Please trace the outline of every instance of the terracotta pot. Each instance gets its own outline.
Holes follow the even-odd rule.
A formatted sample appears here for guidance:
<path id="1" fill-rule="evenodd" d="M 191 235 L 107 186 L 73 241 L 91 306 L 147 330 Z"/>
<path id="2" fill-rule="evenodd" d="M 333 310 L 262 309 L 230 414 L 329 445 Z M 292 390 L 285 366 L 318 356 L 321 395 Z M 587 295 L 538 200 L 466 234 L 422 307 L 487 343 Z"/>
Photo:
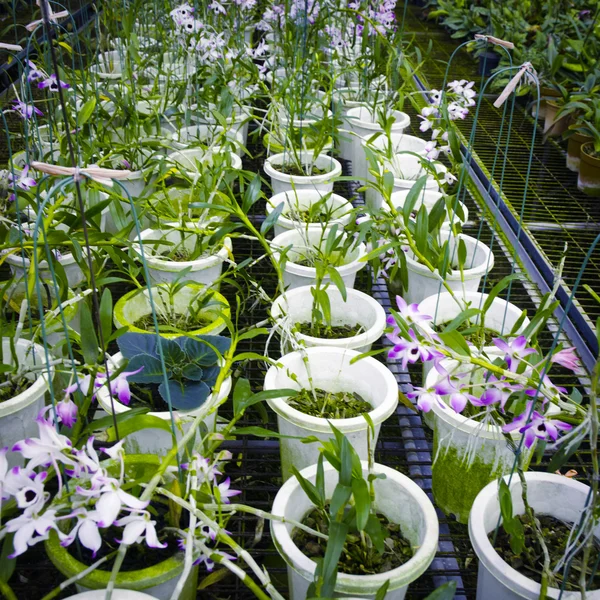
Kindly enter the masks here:
<path id="1" fill-rule="evenodd" d="M 541 87 L 540 92 L 540 107 L 538 116 L 541 120 L 545 117 L 546 107 L 546 103 L 547 101 L 543 98 L 548 96 L 555 97 L 559 97 L 560 93 L 551 88 L 545 87 Z M 532 116 L 535 117 L 536 115 L 537 102 L 536 101 L 535 92 L 534 95 L 534 101 L 532 107 Z"/>
<path id="2" fill-rule="evenodd" d="M 600 157 L 592 156 L 593 146 L 590 142 L 581 146 L 580 157 L 580 165 L 578 181 L 578 189 L 591 196 L 600 196 Z"/>
<path id="3" fill-rule="evenodd" d="M 591 137 L 584 134 L 576 133 L 568 138 L 567 154 L 566 165 L 571 171 L 578 172 L 580 168 L 580 150 L 582 145 L 592 141 Z"/>
<path id="4" fill-rule="evenodd" d="M 570 123 L 570 119 L 569 115 L 561 117 L 557 121 L 556 116 L 560 108 L 561 108 L 559 104 L 553 101 L 547 101 L 545 110 L 544 135 L 551 137 L 560 137 L 567 129 Z"/>

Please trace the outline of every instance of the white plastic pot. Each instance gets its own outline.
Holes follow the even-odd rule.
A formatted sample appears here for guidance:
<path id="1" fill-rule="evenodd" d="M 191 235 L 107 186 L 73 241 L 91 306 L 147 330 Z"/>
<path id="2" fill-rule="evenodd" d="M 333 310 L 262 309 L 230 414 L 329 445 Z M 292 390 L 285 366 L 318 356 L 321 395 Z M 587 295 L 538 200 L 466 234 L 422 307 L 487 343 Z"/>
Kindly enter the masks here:
<path id="1" fill-rule="evenodd" d="M 353 157 L 352 151 L 353 147 L 353 136 L 351 132 L 351 125 L 349 125 L 348 112 L 352 109 L 361 107 L 363 103 L 356 99 L 358 92 L 357 88 L 343 87 L 333 91 L 332 99 L 335 113 L 341 117 L 342 125 L 338 131 L 339 139 L 338 143 L 339 157 L 347 161 L 352 161 Z"/>
<path id="2" fill-rule="evenodd" d="M 154 327 L 149 332 L 133 325 L 141 318 L 150 315 L 152 311 L 149 297 L 150 291 L 145 287 L 143 290 L 134 290 L 121 297 L 114 306 L 113 319 L 116 328 L 127 327 L 130 331 L 155 335 Z M 196 330 L 188 331 L 186 335 L 217 335 L 225 329 L 226 324 L 220 314 L 230 317 L 230 308 L 226 298 L 216 291 L 212 291 L 212 297 L 200 313 L 214 320 L 209 324 Z M 173 302 L 174 309 L 177 314 L 184 314 L 189 313 L 191 304 L 205 292 L 205 286 L 193 283 L 189 283 L 183 287 L 174 295 Z M 155 309 L 159 314 L 165 310 L 165 301 L 169 299 L 166 293 L 160 294 L 157 286 L 152 286 L 151 291 Z M 161 333 L 162 337 L 169 339 L 179 337 L 178 333 Z"/>
<path id="3" fill-rule="evenodd" d="M 419 311 L 423 314 L 431 316 L 436 327 L 449 323 L 467 308 L 465 303 L 470 303 L 470 308 L 482 309 L 488 295 L 477 292 L 458 292 L 455 299 L 448 291 L 425 298 L 419 305 Z M 495 297 L 484 318 L 484 327 L 496 332 L 500 335 L 506 335 L 511 332 L 521 315 L 523 311 L 513 304 L 506 301 L 501 298 Z M 484 346 L 483 351 L 489 357 L 501 357 L 505 354 L 495 346 Z M 428 361 L 423 364 L 423 379 L 425 379 L 433 365 L 433 361 Z M 525 317 L 518 332 L 523 331 L 529 324 L 529 319 Z M 479 323 L 480 319 L 476 318 L 474 322 Z"/>
<path id="4" fill-rule="evenodd" d="M 59 260 L 65 272 L 68 284 L 70 288 L 75 288 L 85 280 L 85 276 L 81 268 L 72 253 L 65 253 Z M 9 265 L 11 271 L 17 280 L 21 280 L 27 277 L 31 263 L 29 258 L 18 253 L 12 254 L 6 256 L 6 261 Z M 52 276 L 48 262 L 45 260 L 38 262 L 37 272 L 41 279 L 52 280 Z"/>
<path id="5" fill-rule="evenodd" d="M 352 337 L 337 339 L 318 338 L 298 333 L 292 333 L 294 340 L 288 343 L 285 338 L 285 331 L 289 331 L 297 323 L 311 322 L 312 316 L 313 299 L 310 286 L 305 286 L 287 291 L 276 299 L 271 308 L 271 315 L 281 339 L 282 354 L 284 354 L 284 348 L 290 345 L 299 344 L 309 347 L 333 347 L 353 349 L 360 353 L 369 351 L 373 343 L 380 339 L 386 326 L 386 313 L 382 306 L 375 300 L 368 295 L 360 291 L 348 288 L 346 302 L 337 288 L 331 285 L 325 290 L 329 298 L 331 313 L 331 322 L 332 326 L 348 325 L 352 326 L 361 325 L 365 331 Z"/>
<path id="6" fill-rule="evenodd" d="M 289 191 L 274 195 L 267 201 L 266 208 L 267 215 L 271 214 L 273 210 L 284 202 L 284 207 L 281 214 L 274 226 L 274 232 L 275 236 L 286 231 L 300 228 L 321 230 L 325 227 L 334 223 L 339 223 L 342 228 L 351 223 L 353 206 L 351 202 L 342 196 L 332 193 L 324 203 L 324 207 L 331 217 L 328 222 L 306 223 L 289 218 L 296 211 L 304 211 L 320 201 L 325 194 L 319 191 L 306 189 Z"/>
<path id="7" fill-rule="evenodd" d="M 44 407 L 44 397 L 48 389 L 49 379 L 47 369 L 41 369 L 27 377 L 33 382 L 26 390 L 16 396 L 0 403 L 0 444 L 10 449 L 17 442 L 24 439 L 38 436 L 37 416 Z M 38 365 L 46 364 L 45 352 L 42 346 L 23 339 L 16 341 L 15 350 L 19 364 Z M 2 342 L 3 361 L 7 364 L 13 364 L 9 338 L 3 337 Z M 24 464 L 20 456 L 9 451 L 6 456 L 10 467 Z M 52 366 L 51 371 L 51 378 L 55 374 Z"/>
<path id="8" fill-rule="evenodd" d="M 274 195 L 288 191 L 306 189 L 329 193 L 333 191 L 334 179 L 340 176 L 342 172 L 341 164 L 335 159 L 323 153 L 315 158 L 310 151 L 299 151 L 298 156 L 302 164 L 311 164 L 320 169 L 330 169 L 327 173 L 311 176 L 305 176 L 289 175 L 277 169 L 282 165 L 292 163 L 292 156 L 288 153 L 280 153 L 267 158 L 264 164 L 264 170 L 271 179 L 271 184 Z"/>
<path id="9" fill-rule="evenodd" d="M 168 228 L 180 226 L 180 223 L 167 223 L 163 229 L 148 229 L 142 232 L 140 237 L 144 245 L 144 252 L 150 277 L 153 283 L 168 283 L 176 281 L 180 277 L 182 270 L 189 269 L 184 279 L 208 286 L 212 285 L 220 277 L 224 261 L 233 257 L 231 239 L 227 237 L 223 239 L 222 247 L 215 253 L 209 256 L 190 261 L 176 261 L 163 257 L 162 253 L 168 253 L 171 246 L 164 244 L 156 244 L 146 243 L 155 240 L 161 240 L 175 244 L 182 244 L 189 252 L 194 249 L 198 235 L 200 235 Z"/>
<path id="10" fill-rule="evenodd" d="M 352 146 L 349 152 L 347 147 L 343 148 L 344 155 L 349 155 L 352 162 L 352 171 L 355 178 L 362 181 L 366 179 L 368 170 L 366 156 L 362 148 L 363 139 L 369 139 L 375 134 L 382 131 L 377 119 L 377 110 L 374 114 L 368 107 L 360 106 L 348 110 L 346 117 L 347 125 L 347 129 L 352 135 Z M 394 134 L 403 132 L 410 124 L 410 117 L 405 113 L 398 111 L 394 111 L 389 116 L 393 117 L 395 122 L 392 125 L 391 130 Z"/>
<path id="11" fill-rule="evenodd" d="M 485 273 L 491 271 L 494 265 L 494 255 L 487 246 L 475 238 L 459 233 L 459 239 L 463 239 L 466 247 L 466 259 L 462 279 L 460 270 L 453 268 L 451 272 L 445 275 L 445 280 L 452 291 L 468 292 L 477 291 L 480 283 Z M 425 266 L 419 263 L 408 252 L 406 256 L 408 275 L 408 289 L 403 295 L 407 303 L 418 303 L 429 296 L 436 295 L 446 289 L 441 282 L 438 271 L 432 272 Z M 449 259 L 456 258 L 457 253 L 456 244 L 456 238 L 453 234 L 449 246 Z M 441 244 L 451 236 L 449 230 L 442 230 L 439 235 Z"/>
<path id="12" fill-rule="evenodd" d="M 408 539 L 415 550 L 414 556 L 401 566 L 381 574 L 371 575 L 350 575 L 339 572 L 335 588 L 336 595 L 373 599 L 384 583 L 389 582 L 386 600 L 403 600 L 409 585 L 424 573 L 434 559 L 438 546 L 439 524 L 435 509 L 423 490 L 406 476 L 389 467 L 375 463 L 372 473 L 385 475 L 384 479 L 378 478 L 373 481 L 375 493 L 374 508 L 394 523 L 400 524 L 403 535 Z M 271 528 L 274 545 L 288 566 L 288 586 L 291 600 L 305 600 L 310 583 L 314 580 L 316 563 L 302 553 L 292 540 L 293 525 L 271 520 Z M 296 478 L 290 478 L 277 493 L 273 505 L 272 514 L 301 522 L 314 506 L 300 486 Z M 325 493 L 330 499 L 340 475 L 327 463 L 324 469 Z M 302 470 L 302 475 L 314 484 L 316 480 L 316 464 Z M 363 460 L 362 465 L 365 478 L 368 472 L 368 464 Z"/>
<path id="13" fill-rule="evenodd" d="M 163 429 L 157 428 L 146 428 L 132 433 L 126 436 L 124 447 L 127 454 L 149 454 L 163 457 L 173 448 L 173 439 L 171 433 Z M 111 400 L 108 388 L 104 386 L 98 390 L 97 397 L 99 404 L 108 415 L 112 415 L 114 405 L 114 411 L 117 415 L 126 413 L 132 409 L 121 403 L 115 395 Z M 174 410 L 173 415 L 175 422 L 177 441 L 188 431 L 192 423 L 199 413 L 201 407 L 190 411 Z M 222 401 L 229 395 L 233 383 L 230 376 L 223 383 L 217 400 Z M 215 432 L 217 411 L 213 411 L 203 421 L 209 432 Z M 148 415 L 156 417 L 170 424 L 172 419 L 168 410 L 160 412 L 149 412 Z M 121 367 L 124 360 L 120 352 L 111 358 L 110 362 L 117 368 Z M 203 434 L 198 430 L 195 438 L 194 449 L 200 449 Z M 205 404 L 211 401 L 212 395 L 205 400 Z"/>
<path id="14" fill-rule="evenodd" d="M 284 267 L 283 279 L 287 289 L 293 289 L 301 286 L 314 284 L 316 277 L 316 268 L 293 263 L 293 261 L 303 258 L 307 250 L 320 247 L 326 243 L 328 229 L 312 229 L 298 230 L 294 229 L 275 236 L 271 242 L 275 259 L 279 261 L 281 251 L 292 244 L 292 248 L 287 252 L 287 260 Z M 346 256 L 344 264 L 335 267 L 342 279 L 346 288 L 353 288 L 357 272 L 366 266 L 366 262 L 359 260 L 366 254 L 366 247 L 363 243 L 353 246 Z M 329 275 L 323 278 L 324 282 L 330 281 Z"/>
<path id="15" fill-rule="evenodd" d="M 422 161 L 428 160 L 424 158 L 419 158 L 412 154 L 400 153 L 392 156 L 392 159 L 383 159 L 381 165 L 382 171 L 389 171 L 394 175 L 394 179 L 392 193 L 412 189 L 418 179 L 427 173 L 422 166 Z M 367 190 L 366 198 L 368 206 L 374 210 L 378 210 L 383 205 L 383 197 L 377 190 L 370 187 Z M 440 188 L 436 178 L 431 174 L 429 174 L 424 188 L 430 191 L 439 192 Z M 448 170 L 442 163 L 436 162 L 431 163 L 435 168 L 437 173 L 441 176 Z M 376 180 L 370 171 L 367 175 L 367 181 L 372 183 Z"/>
<path id="16" fill-rule="evenodd" d="M 413 210 L 416 214 L 423 204 L 428 212 L 431 211 L 439 199 L 443 197 L 442 193 L 425 189 L 421 192 L 418 199 L 415 204 Z M 456 214 L 446 209 L 444 224 L 465 223 L 468 219 L 469 211 L 465 204 L 458 202 Z M 401 190 L 391 194 L 390 200 L 398 212 L 402 212 L 407 196 L 411 190 Z M 382 209 L 386 212 L 390 211 L 389 205 L 385 202 L 382 202 Z M 458 212 L 462 211 L 464 219 L 459 218 Z"/>
<path id="17" fill-rule="evenodd" d="M 488 539 L 488 534 L 494 531 L 501 517 L 498 496 L 498 484 L 495 480 L 485 487 L 476 498 L 469 519 L 469 537 L 474 550 L 479 560 L 478 575 L 477 600 L 536 600 L 540 597 L 541 585 L 523 575 L 502 560 Z M 587 511 L 586 504 L 590 488 L 581 482 L 559 475 L 541 472 L 525 472 L 528 502 L 536 514 L 548 515 L 568 523 L 578 523 L 583 512 Z M 510 486 L 514 515 L 524 514 L 524 505 L 521 497 L 522 487 L 518 477 L 514 474 Z M 561 594 L 559 589 L 549 587 L 546 598 L 569 600 L 578 600 L 582 597 L 580 591 L 566 591 Z M 586 591 L 586 599 L 595 600 L 600 599 L 600 589 Z M 596 528 L 594 533 L 596 538 L 600 538 L 600 528 Z"/>
<path id="18" fill-rule="evenodd" d="M 370 356 L 349 364 L 360 353 L 352 350 L 332 347 L 314 347 L 284 355 L 267 373 L 264 382 L 264 390 L 287 388 L 299 390 L 312 387 L 333 392 L 355 392 L 372 405 L 373 409 L 369 414 L 375 426 L 375 445 L 381 423 L 394 413 L 398 402 L 398 386 L 394 376 L 385 365 Z M 327 440 L 333 435 L 329 422 L 346 435 L 362 459 L 368 459 L 367 447 L 368 423 L 362 416 L 345 419 L 325 419 L 307 415 L 289 406 L 284 397 L 268 400 L 269 405 L 277 415 L 279 434 L 298 437 L 314 436 L 323 441 Z M 319 452 L 317 443 L 303 444 L 300 439 L 282 438 L 280 444 L 282 475 L 285 481 L 291 474 L 291 465 L 300 470 L 317 462 Z"/>
<path id="19" fill-rule="evenodd" d="M 437 506 L 447 515 L 454 515 L 460 523 L 467 523 L 472 506 L 478 493 L 491 481 L 511 472 L 515 459 L 515 454 L 510 448 L 500 426 L 487 425 L 459 414 L 447 405 L 444 409 L 435 401 L 432 410 L 434 414 L 434 428 L 432 478 L 432 492 Z M 436 371 L 431 369 L 425 381 L 425 388 L 430 388 L 443 377 Z M 457 361 L 444 361 L 444 366 L 451 372 L 458 367 Z M 516 445 L 523 435 L 516 431 L 510 434 Z M 525 461 L 529 461 L 533 450 L 523 449 Z M 469 368 L 461 365 L 461 372 Z M 464 384 L 469 382 L 463 378 Z"/>

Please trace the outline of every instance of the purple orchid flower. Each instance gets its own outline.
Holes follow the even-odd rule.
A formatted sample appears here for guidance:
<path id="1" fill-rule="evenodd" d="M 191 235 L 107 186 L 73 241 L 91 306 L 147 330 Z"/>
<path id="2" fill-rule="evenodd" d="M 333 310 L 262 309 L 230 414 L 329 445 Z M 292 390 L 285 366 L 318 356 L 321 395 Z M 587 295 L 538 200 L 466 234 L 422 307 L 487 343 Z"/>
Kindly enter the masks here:
<path id="1" fill-rule="evenodd" d="M 535 349 L 526 347 L 527 343 L 525 336 L 519 336 L 509 343 L 500 338 L 494 338 L 493 341 L 494 345 L 505 353 L 505 359 L 508 365 L 510 371 L 515 372 L 523 358 L 528 355 L 535 353 Z"/>
<path id="2" fill-rule="evenodd" d="M 22 101 L 18 100 L 13 100 L 14 107 L 12 108 L 24 119 L 32 119 L 34 115 L 43 116 L 43 112 L 32 104 L 29 105 Z"/>
<path id="3" fill-rule="evenodd" d="M 59 88 L 66 89 L 70 87 L 69 84 L 62 81 L 57 78 L 56 74 L 52 74 L 46 79 L 38 84 L 38 89 L 44 89 L 48 88 L 50 92 L 58 92 Z"/>
<path id="4" fill-rule="evenodd" d="M 67 397 L 60 402 L 56 406 L 56 410 L 57 416 L 61 423 L 68 428 L 72 428 L 75 423 L 76 423 L 78 414 L 78 407 L 71 399 Z"/>
<path id="5" fill-rule="evenodd" d="M 410 322 L 431 321 L 433 318 L 429 315 L 424 314 L 420 312 L 418 304 L 414 303 L 409 305 L 401 296 L 397 295 L 396 300 L 397 305 L 400 315 L 406 320 Z"/>
<path id="6" fill-rule="evenodd" d="M 103 526 L 100 523 L 100 516 L 96 510 L 88 511 L 82 507 L 63 517 L 66 519 L 77 518 L 77 522 L 68 535 L 60 542 L 63 547 L 71 545 L 77 537 L 83 546 L 92 552 L 92 556 L 95 557 L 102 544 L 102 539 L 98 528 Z"/>
<path id="7" fill-rule="evenodd" d="M 156 521 L 152 520 L 149 512 L 143 511 L 141 513 L 128 515 L 116 521 L 115 525 L 124 527 L 123 535 L 121 540 L 115 540 L 128 546 L 135 543 L 141 543 L 145 540 L 147 545 L 152 548 L 166 548 L 168 544 L 159 542 L 156 530 Z"/>
<path id="8" fill-rule="evenodd" d="M 389 351 L 388 356 L 391 359 L 402 359 L 402 368 L 406 369 L 408 363 L 415 364 L 418 360 L 425 361 L 431 360 L 439 354 L 436 350 L 432 351 L 419 342 L 412 328 L 408 331 L 410 340 L 399 337 L 399 329 L 387 335 L 388 339 L 394 343 L 394 347 Z"/>
<path id="9" fill-rule="evenodd" d="M 25 165 L 19 175 L 15 176 L 11 173 L 8 174 L 8 180 L 9 184 L 14 185 L 26 191 L 30 191 L 31 187 L 35 187 L 37 184 L 34 178 L 28 176 L 29 165 Z"/>
<path id="10" fill-rule="evenodd" d="M 559 434 L 559 430 L 567 431 L 573 428 L 571 425 L 555 419 L 548 419 L 535 410 L 531 413 L 531 419 L 529 419 L 532 403 L 529 402 L 525 411 L 520 415 L 514 419 L 512 423 L 503 426 L 503 431 L 507 433 L 517 430 L 524 435 L 524 441 L 526 448 L 531 448 L 536 439 L 548 440 L 548 438 L 555 442 Z"/>
<path id="11" fill-rule="evenodd" d="M 143 366 L 136 370 L 131 372 L 124 371 L 115 378 L 109 380 L 110 394 L 116 396 L 121 403 L 128 405 L 131 399 L 131 394 L 129 384 L 127 377 L 138 373 L 143 370 Z M 96 377 L 96 381 L 106 379 L 106 374 L 102 373 L 98 373 Z"/>
<path id="12" fill-rule="evenodd" d="M 27 77 L 27 81 L 31 83 L 36 80 L 45 78 L 44 74 L 32 61 L 28 61 Z"/>
<path id="13" fill-rule="evenodd" d="M 570 348 L 565 348 L 554 354 L 551 359 L 552 363 L 558 364 L 572 371 L 577 372 L 580 367 L 580 362 L 578 357 L 573 347 L 568 347 Z"/>
<path id="14" fill-rule="evenodd" d="M 231 482 L 229 477 L 217 485 L 218 493 L 220 499 L 226 504 L 230 504 L 230 498 L 237 495 L 241 494 L 241 490 L 234 490 L 230 489 Z"/>

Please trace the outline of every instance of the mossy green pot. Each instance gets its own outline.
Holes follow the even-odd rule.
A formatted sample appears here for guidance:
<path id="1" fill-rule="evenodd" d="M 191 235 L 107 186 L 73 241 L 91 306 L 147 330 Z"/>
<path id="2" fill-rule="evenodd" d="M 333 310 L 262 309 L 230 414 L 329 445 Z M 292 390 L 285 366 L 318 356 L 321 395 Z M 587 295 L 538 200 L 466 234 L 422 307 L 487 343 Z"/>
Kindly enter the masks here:
<path id="1" fill-rule="evenodd" d="M 121 572 L 116 576 L 115 588 L 143 591 L 155 598 L 169 600 L 177 584 L 184 567 L 184 551 L 178 551 L 172 557 L 153 566 L 138 570 Z M 45 541 L 45 548 L 49 558 L 57 569 L 67 578 L 75 577 L 90 566 L 80 561 L 71 554 L 68 548 L 62 547 L 56 531 L 51 531 L 49 539 Z M 104 570 L 99 568 L 87 574 L 78 581 L 76 587 L 80 592 L 107 588 L 111 575 L 110 569 Z M 128 455 L 126 459 L 126 469 L 148 469 L 152 472 L 156 471 L 160 463 L 158 457 L 146 455 Z M 178 600 L 195 600 L 198 575 L 198 567 L 192 569 Z"/>

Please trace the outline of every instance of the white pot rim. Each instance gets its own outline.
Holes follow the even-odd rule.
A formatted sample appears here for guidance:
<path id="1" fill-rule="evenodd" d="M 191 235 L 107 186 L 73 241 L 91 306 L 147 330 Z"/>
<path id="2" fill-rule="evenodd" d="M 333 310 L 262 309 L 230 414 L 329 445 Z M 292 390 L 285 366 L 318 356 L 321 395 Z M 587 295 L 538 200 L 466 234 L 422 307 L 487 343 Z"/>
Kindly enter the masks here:
<path id="1" fill-rule="evenodd" d="M 267 400 L 269 405 L 278 415 L 297 426 L 311 430 L 318 433 L 331 433 L 330 423 L 344 433 L 349 433 L 364 430 L 368 427 L 366 420 L 361 416 L 344 419 L 326 419 L 307 415 L 293 408 L 282 397 Z M 360 361 L 366 361 L 380 377 L 386 381 L 389 392 L 380 404 L 368 413 L 376 427 L 394 413 L 397 405 L 397 394 L 398 386 L 394 376 L 383 364 L 371 357 L 365 357 Z M 351 359 L 360 356 L 359 352 L 350 349 L 335 347 L 312 347 L 284 355 L 277 363 L 285 366 L 297 359 L 302 363 L 302 356 L 306 354 L 317 359 L 321 357 L 331 357 L 332 354 L 336 354 L 341 358 Z M 275 383 L 279 369 L 275 365 L 270 367 L 265 376 L 264 385 L 265 390 L 277 389 Z"/>
<path id="2" fill-rule="evenodd" d="M 364 243 L 360 243 L 353 251 L 357 251 L 357 255 L 355 259 L 343 265 L 334 267 L 342 277 L 358 271 L 366 266 L 368 262 L 359 260 L 366 254 L 366 247 Z M 271 246 L 274 247 L 274 257 L 277 261 L 280 255 L 279 249 L 283 249 L 292 243 L 297 233 L 295 229 L 284 232 L 274 237 L 271 241 Z M 295 275 L 299 275 L 305 277 L 315 277 L 316 273 L 316 268 L 297 264 L 292 261 L 288 260 L 285 265 L 285 271 Z M 286 243 L 287 238 L 293 239 Z"/>
<path id="3" fill-rule="evenodd" d="M 487 245 L 473 237 L 461 233 L 456 237 L 465 241 L 466 246 L 476 247 L 483 252 L 483 260 L 479 263 L 470 268 L 463 269 L 464 281 L 474 279 L 481 278 L 484 274 L 492 269 L 494 265 L 494 255 Z M 406 257 L 407 265 L 410 270 L 424 277 L 438 280 L 438 277 L 425 266 L 420 264 L 407 254 Z M 450 273 L 445 276 L 446 281 L 461 281 L 461 275 L 460 270 L 454 268 Z M 442 230 L 440 233 L 449 237 L 450 233 L 448 230 Z"/>
<path id="4" fill-rule="evenodd" d="M 351 202 L 342 196 L 331 192 L 328 202 L 335 205 L 333 208 L 333 214 L 337 213 L 341 213 L 339 217 L 334 218 L 328 221 L 326 225 L 322 223 L 302 223 L 303 228 L 316 228 L 321 229 L 326 226 L 336 223 L 345 225 L 351 222 L 353 206 Z M 271 214 L 276 207 L 280 204 L 289 205 L 289 198 L 290 194 L 294 194 L 297 200 L 314 197 L 316 199 L 328 195 L 327 193 L 317 190 L 301 189 L 300 190 L 288 191 L 278 193 L 267 199 L 266 206 L 267 215 Z M 295 227 L 298 222 L 286 217 L 285 206 L 278 219 L 279 224 L 287 229 L 291 229 Z M 348 212 L 343 212 L 345 207 Z"/>
<path id="5" fill-rule="evenodd" d="M 183 270 L 187 268 L 191 268 L 191 272 L 199 271 L 214 267 L 227 259 L 232 254 L 232 243 L 230 237 L 224 237 L 222 243 L 222 247 L 218 252 L 210 256 L 191 261 L 175 261 L 162 258 L 150 247 L 145 247 L 144 255 L 149 266 L 154 269 L 171 272 Z M 170 230 L 166 228 L 162 228 L 154 229 L 150 228 L 141 232 L 140 237 L 142 242 L 148 239 L 152 234 L 167 234 Z M 166 227 L 176 227 L 181 224 L 174 222 L 165 223 Z M 136 249 L 140 254 L 139 245 Z M 149 238 L 154 242 L 156 239 Z"/>
<path id="6" fill-rule="evenodd" d="M 106 386 L 102 386 L 97 393 L 98 402 L 109 415 L 113 414 L 109 392 Z M 184 410 L 173 410 L 173 414 L 174 418 L 192 418 L 196 417 L 203 405 L 195 409 L 186 411 Z M 117 415 L 125 413 L 131 410 L 130 407 L 120 402 L 114 394 L 112 404 L 114 407 L 114 411 Z M 219 395 L 220 399 L 229 395 L 232 385 L 232 379 L 231 376 L 224 380 Z M 165 421 L 170 421 L 171 416 L 169 411 L 147 412 L 147 414 L 151 416 L 157 417 Z M 120 367 L 125 359 L 120 352 L 112 356 L 111 362 Z M 211 400 L 212 394 L 209 395 L 204 404 Z"/>
<path id="7" fill-rule="evenodd" d="M 311 346 L 324 346 L 358 348 L 372 344 L 381 337 L 382 333 L 386 326 L 386 320 L 387 316 L 384 308 L 375 300 L 371 296 L 353 288 L 346 288 L 348 304 L 354 299 L 360 299 L 368 303 L 373 309 L 376 314 L 375 323 L 361 334 L 345 338 L 333 340 L 313 337 L 299 333 L 295 334 L 298 339 L 308 341 Z M 312 302 L 311 290 L 313 286 L 308 285 L 289 290 L 276 298 L 272 305 L 271 314 L 274 319 L 281 319 L 285 303 L 304 295 Z M 327 294 L 340 294 L 339 290 L 330 286 L 326 290 Z"/>
<path id="8" fill-rule="evenodd" d="M 40 396 L 48 387 L 48 373 L 43 369 L 29 387 L 19 394 L 1 403 L 0 404 L 0 418 L 6 417 L 25 408 L 36 401 Z M 21 339 L 17 341 L 17 346 L 26 347 L 33 346 L 36 354 L 42 361 L 45 361 L 45 353 L 44 349 L 41 345 L 33 343 L 27 340 Z M 54 374 L 54 367 L 50 367 L 50 372 L 53 377 Z M 1 338 L 0 343 L 2 343 L 6 338 Z"/>
<path id="9" fill-rule="evenodd" d="M 389 467 L 375 462 L 373 469 L 373 473 L 382 474 L 409 493 L 422 512 L 425 530 L 422 536 L 423 541 L 411 559 L 404 564 L 388 572 L 371 575 L 353 575 L 338 573 L 335 592 L 348 594 L 375 594 L 386 581 L 390 581 L 390 591 L 406 586 L 419 577 L 428 568 L 432 558 L 437 553 L 439 531 L 438 518 L 434 507 L 424 491 L 408 477 Z M 271 526 L 273 541 L 280 555 L 302 576 L 310 580 L 314 578 L 316 563 L 302 553 L 294 543 L 285 523 L 271 520 Z M 272 513 L 277 516 L 285 516 L 285 508 L 293 491 L 298 488 L 299 484 L 295 477 L 290 477 L 278 491 L 273 504 Z M 302 475 L 309 480 L 316 478 L 317 465 L 312 465 L 300 471 Z M 368 471 L 368 463 L 362 460 L 363 472 Z M 325 472 L 334 470 L 329 464 L 325 463 Z"/>
<path id="10" fill-rule="evenodd" d="M 20 268 L 27 268 L 32 263 L 28 257 L 24 257 L 17 254 L 10 254 L 6 256 L 6 262 Z M 71 253 L 66 253 L 61 256 L 59 262 L 64 267 L 69 266 L 76 263 L 74 255 Z M 48 261 L 44 260 L 38 263 L 38 267 L 41 269 L 49 269 Z"/>
<path id="11" fill-rule="evenodd" d="M 269 157 L 265 160 L 264 167 L 266 174 L 276 180 L 290 183 L 292 182 L 300 184 L 315 184 L 324 183 L 340 176 L 342 172 L 342 166 L 336 159 L 325 154 L 320 154 L 312 161 L 316 164 L 319 159 L 327 160 L 333 165 L 333 169 L 325 174 L 310 176 L 306 176 L 290 175 L 277 170 L 273 165 L 278 165 L 283 164 L 286 159 L 291 154 L 287 153 L 280 153 Z M 298 152 L 301 161 L 306 157 L 312 160 L 314 156 L 311 152 L 303 151 Z"/>
<path id="12" fill-rule="evenodd" d="M 541 585 L 523 575 L 513 568 L 500 557 L 488 539 L 488 531 L 485 531 L 485 509 L 492 503 L 497 503 L 498 481 L 493 481 L 481 490 L 477 496 L 470 512 L 468 525 L 470 541 L 479 560 L 486 569 L 495 577 L 501 581 L 509 580 L 517 589 L 513 591 L 522 598 L 536 598 L 540 595 Z M 528 471 L 525 476 L 528 483 L 548 481 L 555 482 L 557 486 L 577 491 L 586 495 L 589 490 L 588 486 L 580 482 L 564 476 L 551 473 Z M 597 600 L 600 596 L 600 590 L 591 590 L 586 593 L 591 598 Z M 558 598 L 558 594 L 554 595 L 551 591 L 560 592 L 555 588 L 548 588 L 549 596 Z M 513 477 L 512 484 L 520 484 L 518 477 Z M 579 592 L 574 592 L 573 598 L 579 598 Z M 503 478 L 508 484 L 510 474 Z M 568 592 L 564 597 L 571 598 Z"/>
<path id="13" fill-rule="evenodd" d="M 356 125 L 368 130 L 377 131 L 381 130 L 379 123 L 360 119 L 361 111 L 366 110 L 372 115 L 371 110 L 365 106 L 357 106 L 347 111 L 346 118 L 354 125 Z M 395 118 L 395 123 L 391 126 L 391 131 L 401 130 L 407 128 L 410 124 L 410 116 L 403 112 L 394 110 L 390 112 Z"/>

